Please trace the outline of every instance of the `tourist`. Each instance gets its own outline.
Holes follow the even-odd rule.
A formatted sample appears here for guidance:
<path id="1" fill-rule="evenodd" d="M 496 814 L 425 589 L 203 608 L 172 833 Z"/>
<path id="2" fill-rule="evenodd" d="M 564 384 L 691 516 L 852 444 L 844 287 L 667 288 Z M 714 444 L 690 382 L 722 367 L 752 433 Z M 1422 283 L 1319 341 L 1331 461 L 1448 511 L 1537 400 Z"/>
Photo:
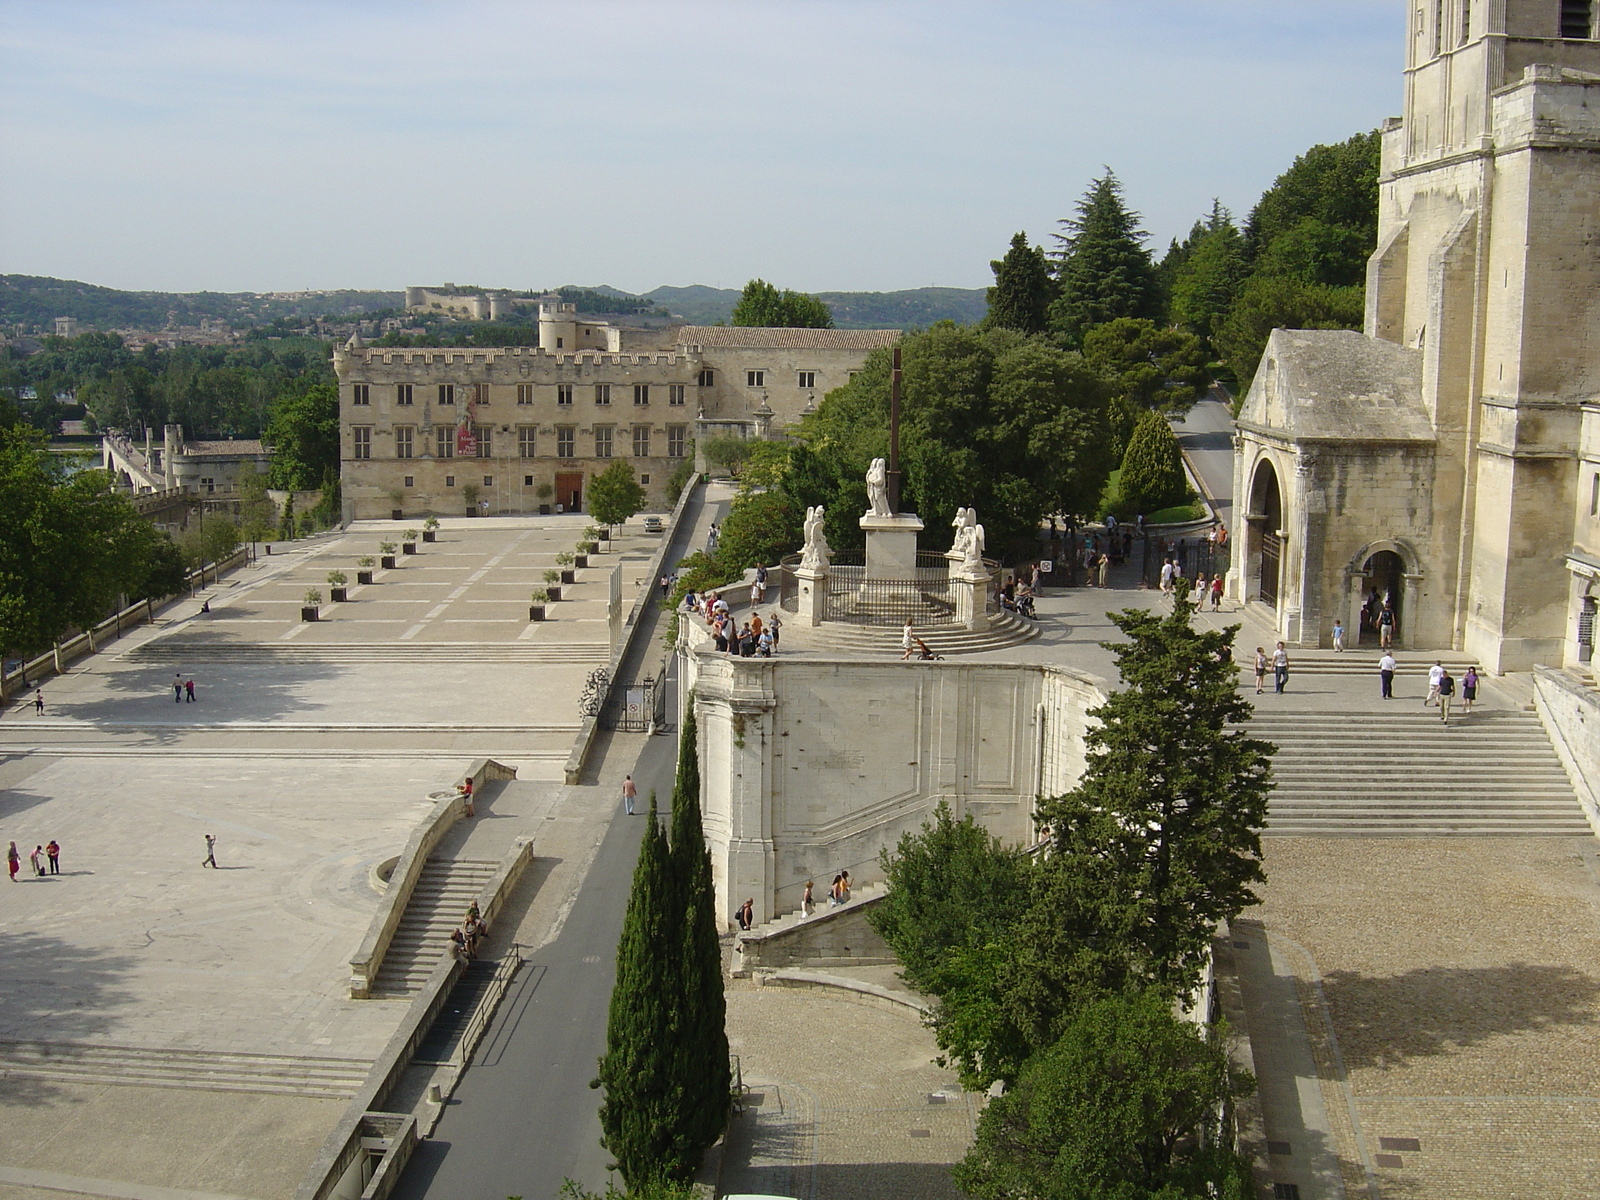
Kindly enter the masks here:
<path id="1" fill-rule="evenodd" d="M 1110 556 L 1102 550 L 1096 561 L 1097 573 L 1097 586 L 1103 589 L 1109 586 L 1108 577 L 1110 562 Z"/>
<path id="2" fill-rule="evenodd" d="M 209 866 L 215 869 L 219 868 L 214 856 L 216 840 L 215 836 L 207 832 L 204 836 L 206 848 L 206 856 L 202 863 L 202 867 Z"/>
<path id="3" fill-rule="evenodd" d="M 685 610 L 690 613 L 697 613 L 699 606 L 698 598 L 692 589 L 686 593 L 684 600 L 685 606 Z"/>
<path id="4" fill-rule="evenodd" d="M 44 716 L 45 708 L 45 702 L 42 693 L 42 689 L 36 689 L 34 704 L 36 715 Z"/>
<path id="5" fill-rule="evenodd" d="M 803 895 L 801 901 L 801 918 L 809 916 L 814 910 L 813 893 L 814 881 L 808 879 L 805 884 Z"/>
<path id="6" fill-rule="evenodd" d="M 741 930 L 748 931 L 753 928 L 753 898 L 748 898 L 736 912 L 736 920 Z"/>
<path id="7" fill-rule="evenodd" d="M 1262 694 L 1267 667 L 1267 659 L 1263 647 L 1258 646 L 1255 651 L 1254 665 L 1255 687 L 1256 694 Z"/>
<path id="8" fill-rule="evenodd" d="M 452 929 L 448 940 L 449 950 L 453 957 L 463 962 L 469 961 L 470 955 L 467 948 L 465 936 L 459 927 Z"/>
<path id="9" fill-rule="evenodd" d="M 1384 602 L 1377 618 L 1377 623 L 1380 635 L 1380 647 L 1385 648 L 1392 647 L 1395 628 L 1395 616 L 1389 604 Z"/>
<path id="10" fill-rule="evenodd" d="M 902 634 L 902 661 L 910 658 L 914 648 L 915 637 L 913 631 L 913 621 L 907 617 Z"/>
<path id="11" fill-rule="evenodd" d="M 1379 668 L 1381 688 L 1381 698 L 1388 699 L 1393 697 L 1392 689 L 1394 676 L 1397 668 L 1396 660 L 1389 651 L 1385 650 L 1379 662 Z"/>
<path id="12" fill-rule="evenodd" d="M 625 778 L 621 786 L 621 793 L 625 808 L 625 815 L 635 815 L 635 802 L 637 794 L 637 787 L 630 774 L 625 776 Z"/>
<path id="13" fill-rule="evenodd" d="M 1174 565 L 1170 558 L 1164 558 L 1159 577 L 1159 587 L 1163 596 L 1170 595 L 1173 589 Z"/>
<path id="14" fill-rule="evenodd" d="M 1429 670 L 1429 686 L 1424 702 L 1425 707 L 1438 703 L 1440 684 L 1446 673 L 1441 661 L 1437 660 Z"/>
<path id="15" fill-rule="evenodd" d="M 475 817 L 475 807 L 473 795 L 473 779 L 469 777 L 456 786 L 456 792 L 464 798 L 466 817 Z"/>
<path id="16" fill-rule="evenodd" d="M 1479 682 L 1479 676 L 1475 666 L 1469 666 L 1463 677 L 1461 690 L 1463 714 L 1470 714 L 1473 704 L 1476 699 Z"/>
<path id="17" fill-rule="evenodd" d="M 1441 713 L 1441 722 L 1447 724 L 1451 700 L 1455 691 L 1455 681 L 1446 668 L 1441 675 L 1438 687 L 1438 703 Z"/>
<path id="18" fill-rule="evenodd" d="M 841 882 L 841 903 L 849 902 L 852 883 L 849 871 L 846 869 L 841 872 L 840 878 Z"/>
<path id="19" fill-rule="evenodd" d="M 45 869 L 43 863 L 43 845 L 37 845 L 35 851 L 31 852 L 29 856 L 31 866 L 35 877 L 43 877 L 45 874 Z"/>
<path id="20" fill-rule="evenodd" d="M 186 702 L 195 702 L 195 684 L 193 678 L 188 678 L 185 682 Z"/>
<path id="21" fill-rule="evenodd" d="M 1275 682 L 1275 692 L 1280 695 L 1284 692 L 1289 672 L 1289 659 L 1283 641 L 1278 641 L 1273 656 L 1273 666 Z"/>
<path id="22" fill-rule="evenodd" d="M 60 874 L 59 858 L 61 849 L 58 843 L 52 838 L 50 842 L 46 844 L 45 849 L 49 864 L 49 872 L 53 875 Z"/>
<path id="23" fill-rule="evenodd" d="M 764 629 L 757 639 L 756 648 L 757 657 L 771 658 L 773 651 L 773 637 L 770 629 Z"/>
<path id="24" fill-rule="evenodd" d="M 830 888 L 829 899 L 830 907 L 838 905 L 842 903 L 841 894 L 842 896 L 842 874 L 836 873 Z"/>
<path id="25" fill-rule="evenodd" d="M 771 635 L 772 648 L 775 653 L 778 647 L 782 623 L 778 610 L 774 609 L 770 613 L 767 627 Z"/>
<path id="26" fill-rule="evenodd" d="M 1343 652 L 1344 646 L 1345 631 L 1341 621 L 1336 619 L 1334 623 L 1332 634 L 1333 649 L 1337 652 Z"/>
<path id="27" fill-rule="evenodd" d="M 672 585 L 672 580 L 670 574 L 664 574 L 660 577 L 659 584 L 662 601 L 664 601 L 669 598 Z"/>
<path id="28" fill-rule="evenodd" d="M 10 841 L 7 853 L 7 860 L 8 870 L 11 881 L 15 883 L 20 864 L 20 855 L 15 841 Z"/>
<path id="29" fill-rule="evenodd" d="M 753 612 L 750 621 L 751 630 L 759 641 L 764 628 L 762 620 L 758 612 Z"/>
<path id="30" fill-rule="evenodd" d="M 746 622 L 741 631 L 739 641 L 739 652 L 742 657 L 749 658 L 755 656 L 757 638 L 749 622 Z"/>
<path id="31" fill-rule="evenodd" d="M 1224 589 L 1223 575 L 1219 574 L 1214 577 L 1211 588 L 1212 611 L 1220 612 Z"/>
<path id="32" fill-rule="evenodd" d="M 181 673 L 176 673 L 172 684 L 175 703 L 181 703 L 183 695 L 183 679 Z"/>
<path id="33" fill-rule="evenodd" d="M 754 582 L 752 586 L 752 606 L 764 602 L 768 578 L 767 567 L 763 564 L 758 564 L 755 571 Z"/>
<path id="34" fill-rule="evenodd" d="M 712 621 L 715 649 L 720 652 L 727 652 L 727 642 L 724 619 L 719 615 Z"/>

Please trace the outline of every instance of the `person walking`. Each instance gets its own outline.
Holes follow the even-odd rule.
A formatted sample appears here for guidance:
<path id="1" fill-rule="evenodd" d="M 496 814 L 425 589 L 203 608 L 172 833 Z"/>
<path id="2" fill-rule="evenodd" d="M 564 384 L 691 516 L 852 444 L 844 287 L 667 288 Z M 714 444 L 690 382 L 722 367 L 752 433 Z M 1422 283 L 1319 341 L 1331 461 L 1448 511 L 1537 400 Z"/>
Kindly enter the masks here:
<path id="1" fill-rule="evenodd" d="M 626 815 L 635 815 L 635 802 L 637 795 L 637 787 L 630 774 L 626 776 L 621 786 L 621 792 L 624 803 Z"/>
<path id="2" fill-rule="evenodd" d="M 195 693 L 195 681 L 191 678 L 186 679 L 185 684 L 186 702 L 194 702 L 196 698 Z"/>
<path id="3" fill-rule="evenodd" d="M 1461 691 L 1463 716 L 1471 713 L 1473 704 L 1476 699 L 1479 682 L 1479 676 L 1475 666 L 1469 666 L 1463 677 Z"/>
<path id="4" fill-rule="evenodd" d="M 10 841 L 7 853 L 7 863 L 10 880 L 15 883 L 20 865 L 20 855 L 15 841 Z"/>
<path id="5" fill-rule="evenodd" d="M 1380 647 L 1387 649 L 1392 647 L 1395 627 L 1395 616 L 1389 604 L 1385 601 L 1377 619 L 1380 636 Z"/>
<path id="6" fill-rule="evenodd" d="M 1438 688 L 1438 702 L 1441 714 L 1441 722 L 1447 724 L 1448 720 L 1450 704 L 1455 692 L 1455 681 L 1446 668 L 1441 676 Z"/>
<path id="7" fill-rule="evenodd" d="M 778 610 L 774 609 L 770 614 L 767 627 L 771 635 L 772 650 L 775 654 L 778 648 L 782 623 Z"/>
<path id="8" fill-rule="evenodd" d="M 1221 609 L 1221 605 L 1224 589 L 1224 583 L 1222 574 L 1218 574 L 1212 579 L 1211 592 L 1212 611 L 1218 613 Z"/>
<path id="9" fill-rule="evenodd" d="M 1159 582 L 1159 589 L 1163 596 L 1171 595 L 1173 582 L 1173 564 L 1170 558 L 1165 558 L 1160 569 Z"/>
<path id="10" fill-rule="evenodd" d="M 800 906 L 802 919 L 811 915 L 814 910 L 813 891 L 814 881 L 808 879 L 805 884 Z"/>
<path id="11" fill-rule="evenodd" d="M 36 715 L 44 716 L 45 708 L 45 701 L 42 694 L 42 689 L 36 689 L 34 704 Z"/>
<path id="12" fill-rule="evenodd" d="M 1379 667 L 1381 690 L 1381 698 L 1388 699 L 1393 698 L 1392 687 L 1397 664 L 1391 653 L 1386 649 L 1379 662 Z"/>
<path id="13" fill-rule="evenodd" d="M 1276 694 L 1283 694 L 1289 673 L 1289 661 L 1284 642 L 1278 641 L 1272 658 Z"/>
<path id="14" fill-rule="evenodd" d="M 175 703 L 181 703 L 183 695 L 183 681 L 181 673 L 176 673 L 172 683 Z"/>
<path id="15" fill-rule="evenodd" d="M 842 903 L 841 896 L 841 883 L 842 875 L 836 873 L 831 885 L 829 895 L 829 899 L 830 907 L 838 905 Z"/>
<path id="16" fill-rule="evenodd" d="M 219 868 L 214 856 L 216 841 L 215 836 L 207 832 L 204 836 L 206 848 L 206 856 L 202 863 L 202 867 L 210 866 L 214 869 Z"/>
<path id="17" fill-rule="evenodd" d="M 1263 693 L 1264 683 L 1267 667 L 1267 659 L 1263 647 L 1258 646 L 1255 651 L 1254 664 L 1255 691 L 1258 695 Z"/>
<path id="18" fill-rule="evenodd" d="M 902 661 L 909 659 L 913 653 L 915 640 L 912 621 L 909 617 L 904 624 L 902 635 Z"/>
<path id="19" fill-rule="evenodd" d="M 841 903 L 847 903 L 850 898 L 850 894 L 852 886 L 852 881 L 848 869 L 841 871 Z"/>
<path id="20" fill-rule="evenodd" d="M 1441 661 L 1437 660 L 1429 670 L 1429 685 L 1427 693 L 1423 703 L 1426 707 L 1438 703 L 1440 684 L 1446 672 Z"/>
<path id="21" fill-rule="evenodd" d="M 1343 652 L 1344 646 L 1345 631 L 1341 621 L 1336 619 L 1333 628 L 1332 636 L 1333 640 L 1333 649 L 1337 652 Z"/>
<path id="22" fill-rule="evenodd" d="M 59 844 L 53 839 L 45 845 L 45 850 L 49 865 L 49 874 L 60 875 L 60 866 L 59 862 L 60 850 Z"/>

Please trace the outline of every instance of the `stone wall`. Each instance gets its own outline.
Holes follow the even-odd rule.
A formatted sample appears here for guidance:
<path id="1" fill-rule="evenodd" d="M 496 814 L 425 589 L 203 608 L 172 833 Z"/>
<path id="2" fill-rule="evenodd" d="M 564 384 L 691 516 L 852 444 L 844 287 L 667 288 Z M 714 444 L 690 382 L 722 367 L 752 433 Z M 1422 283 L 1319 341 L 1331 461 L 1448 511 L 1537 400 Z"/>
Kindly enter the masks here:
<path id="1" fill-rule="evenodd" d="M 1534 671 L 1535 699 L 1538 713 L 1567 772 L 1592 825 L 1600 832 L 1600 733 L 1600 691 L 1583 684 L 1567 672 L 1540 665 Z"/>

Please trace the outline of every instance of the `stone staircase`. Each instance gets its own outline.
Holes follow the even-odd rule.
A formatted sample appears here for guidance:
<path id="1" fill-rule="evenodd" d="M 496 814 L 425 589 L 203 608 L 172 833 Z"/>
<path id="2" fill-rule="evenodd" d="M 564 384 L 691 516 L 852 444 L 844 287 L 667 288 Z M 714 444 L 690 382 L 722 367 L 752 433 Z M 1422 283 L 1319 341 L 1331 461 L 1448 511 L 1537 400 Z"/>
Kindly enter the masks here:
<path id="1" fill-rule="evenodd" d="M 775 949 L 796 938 L 804 928 L 807 940 L 827 944 L 828 950 L 842 952 L 843 947 L 826 932 L 829 926 L 857 925 L 853 919 L 887 891 L 887 882 L 878 881 L 853 887 L 848 901 L 842 905 L 829 905 L 825 890 L 810 916 L 802 918 L 798 909 L 780 915 L 748 931 L 739 931 L 735 937 L 731 970 L 735 978 L 748 977 L 752 969 L 771 965 L 774 960 L 789 961 L 792 956 Z M 850 956 L 852 961 L 869 961 L 860 959 L 860 947 L 863 942 L 881 943 L 875 933 L 863 934 L 857 926 L 858 936 L 845 935 L 846 942 L 855 948 Z M 800 955 L 808 961 L 825 961 L 838 957 L 831 953 L 821 960 L 814 953 Z M 871 957 L 870 961 L 893 961 L 880 954 Z"/>
<path id="2" fill-rule="evenodd" d="M 35 1041 L 0 1041 L 0 1078 L 17 1077 L 109 1084 L 267 1093 L 337 1099 L 349 1099 L 363 1083 L 372 1064 L 364 1060 L 148 1048 L 81 1043 L 58 1043 Z"/>
<path id="3" fill-rule="evenodd" d="M 401 920 L 386 951 L 373 988 L 374 998 L 395 998 L 419 991 L 446 952 L 450 930 L 461 924 L 472 901 L 478 898 L 500 865 L 495 861 L 430 858 L 424 865 Z"/>
<path id="4" fill-rule="evenodd" d="M 1041 631 L 1040 623 L 1008 613 L 991 615 L 989 629 L 978 633 L 958 628 L 914 627 L 914 635 L 922 639 L 937 654 L 954 655 L 994 650 L 1024 643 L 1038 637 Z M 902 629 L 897 627 L 859 626 L 830 622 L 815 630 L 805 630 L 794 640 L 797 646 L 803 637 L 805 648 L 823 651 L 846 651 L 898 657 L 902 654 Z"/>
<path id="5" fill-rule="evenodd" d="M 500 643 L 456 643 L 416 642 L 313 644 L 256 644 L 219 638 L 175 637 L 156 638 L 129 648 L 117 657 L 137 662 L 280 664 L 286 661 L 341 662 L 384 662 L 605 663 L 610 659 L 608 642 L 563 642 L 536 640 Z"/>
<path id="6" fill-rule="evenodd" d="M 1311 675 L 1323 677 L 1370 677 L 1375 695 L 1378 684 L 1378 662 L 1384 652 L 1379 648 L 1363 646 L 1341 652 L 1326 650 L 1289 650 L 1292 687 L 1295 675 Z M 1405 686 L 1419 698 L 1425 692 L 1428 670 L 1436 660 L 1441 662 L 1459 682 L 1467 667 L 1478 663 L 1477 659 L 1458 653 L 1395 648 L 1391 651 L 1397 662 L 1396 687 Z M 1256 644 L 1262 645 L 1270 656 L 1274 644 L 1264 641 L 1249 642 L 1251 633 L 1242 629 L 1235 644 L 1235 658 L 1243 676 L 1250 676 L 1253 669 L 1253 649 Z M 1268 686 L 1273 682 L 1269 667 Z"/>
<path id="7" fill-rule="evenodd" d="M 1269 801 L 1266 836 L 1592 836 L 1593 832 L 1566 773 L 1537 717 L 1528 712 L 1480 709 L 1442 725 L 1436 711 L 1412 699 L 1402 707 L 1376 712 L 1326 711 L 1255 712 L 1249 732 L 1280 747 L 1273 766 L 1276 786 Z"/>

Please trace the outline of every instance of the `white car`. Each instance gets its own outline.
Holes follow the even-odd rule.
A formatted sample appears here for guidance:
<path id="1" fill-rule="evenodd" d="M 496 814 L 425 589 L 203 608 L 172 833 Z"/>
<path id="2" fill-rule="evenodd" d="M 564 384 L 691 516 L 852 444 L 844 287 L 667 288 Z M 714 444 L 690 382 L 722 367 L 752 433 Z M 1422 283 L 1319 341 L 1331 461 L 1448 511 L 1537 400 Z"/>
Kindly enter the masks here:
<path id="1" fill-rule="evenodd" d="M 644 517 L 643 527 L 646 534 L 659 534 L 664 532 L 664 523 L 661 517 L 652 515 Z"/>

